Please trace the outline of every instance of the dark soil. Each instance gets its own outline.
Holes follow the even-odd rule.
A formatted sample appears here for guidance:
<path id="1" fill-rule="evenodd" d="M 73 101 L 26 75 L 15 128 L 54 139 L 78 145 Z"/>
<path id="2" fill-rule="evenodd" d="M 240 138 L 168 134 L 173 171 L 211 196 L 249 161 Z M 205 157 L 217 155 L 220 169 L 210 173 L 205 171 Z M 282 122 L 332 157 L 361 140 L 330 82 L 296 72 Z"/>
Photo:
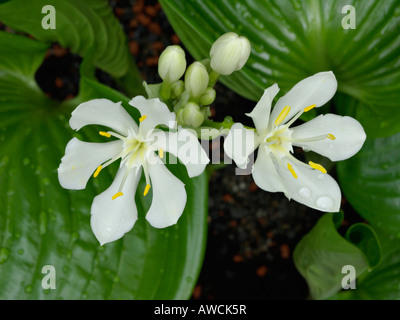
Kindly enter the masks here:
<path id="1" fill-rule="evenodd" d="M 260 190 L 254 183 L 251 175 L 235 175 L 235 165 L 230 165 L 213 173 L 210 179 L 209 190 L 209 210 L 207 247 L 204 262 L 200 275 L 191 299 L 307 299 L 308 289 L 304 280 L 295 268 L 292 257 L 293 250 L 299 241 L 315 224 L 321 213 L 288 199 L 281 193 L 270 193 Z M 179 39 L 169 24 L 159 4 L 154 0 L 111 0 L 110 4 L 121 23 L 128 38 L 130 50 L 139 68 L 144 80 L 150 83 L 160 82 L 157 72 L 158 56 L 170 44 L 181 44 Z M 78 92 L 80 58 L 54 43 L 36 77 L 40 86 L 52 99 L 63 100 L 72 99 Z M 251 111 L 256 102 L 244 99 L 222 85 L 217 83 L 217 99 L 213 107 L 214 120 L 222 121 L 225 116 L 230 115 L 236 121 L 251 125 L 244 113 Z M 100 81 L 108 85 L 112 83 L 111 78 L 99 69 L 96 75 Z"/>

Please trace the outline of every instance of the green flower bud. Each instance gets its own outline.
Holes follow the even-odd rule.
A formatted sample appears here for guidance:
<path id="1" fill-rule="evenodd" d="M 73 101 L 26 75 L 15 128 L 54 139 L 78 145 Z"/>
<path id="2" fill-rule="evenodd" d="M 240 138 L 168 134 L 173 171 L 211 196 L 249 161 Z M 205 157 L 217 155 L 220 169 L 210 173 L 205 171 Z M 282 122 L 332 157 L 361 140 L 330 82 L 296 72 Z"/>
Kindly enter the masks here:
<path id="1" fill-rule="evenodd" d="M 184 123 L 188 126 L 195 128 L 199 127 L 204 121 L 205 118 L 199 107 L 196 103 L 192 102 L 189 102 L 184 108 L 182 113 L 181 116 Z"/>
<path id="2" fill-rule="evenodd" d="M 213 103 L 216 97 L 216 92 L 212 87 L 208 87 L 205 92 L 200 98 L 200 104 L 206 106 L 207 106 Z"/>
<path id="3" fill-rule="evenodd" d="M 184 82 L 181 80 L 179 80 L 172 85 L 171 89 L 173 97 L 174 98 L 180 97 L 184 90 Z"/>
<path id="4" fill-rule="evenodd" d="M 223 75 L 228 75 L 236 71 L 241 69 L 247 61 L 249 57 L 251 50 L 251 45 L 248 39 L 244 37 L 240 36 L 232 32 L 230 32 L 223 35 L 214 42 L 210 51 L 210 55 L 211 59 L 210 64 L 213 70 Z"/>
<path id="5" fill-rule="evenodd" d="M 167 47 L 160 56 L 158 66 L 158 72 L 162 80 L 166 82 L 170 83 L 174 82 L 178 80 L 182 77 L 184 73 L 186 68 L 186 64 L 185 53 L 181 47 L 177 45 L 173 45 Z"/>
<path id="6" fill-rule="evenodd" d="M 185 88 L 191 96 L 195 98 L 199 98 L 203 94 L 207 88 L 209 80 L 209 76 L 206 68 L 201 62 L 195 62 L 189 66 L 186 72 L 185 77 Z"/>

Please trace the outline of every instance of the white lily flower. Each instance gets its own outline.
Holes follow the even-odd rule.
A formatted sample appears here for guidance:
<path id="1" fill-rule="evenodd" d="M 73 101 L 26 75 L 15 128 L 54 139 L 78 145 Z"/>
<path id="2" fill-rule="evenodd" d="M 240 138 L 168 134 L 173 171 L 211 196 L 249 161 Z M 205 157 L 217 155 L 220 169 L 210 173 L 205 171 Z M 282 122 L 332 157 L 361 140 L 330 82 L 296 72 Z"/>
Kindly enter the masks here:
<path id="1" fill-rule="evenodd" d="M 339 212 L 341 201 L 341 192 L 337 183 L 321 165 L 311 162 L 307 165 L 293 156 L 293 146 L 301 147 L 306 151 L 314 151 L 334 161 L 344 160 L 356 154 L 361 148 L 366 138 L 366 134 L 358 121 L 350 117 L 331 114 L 321 115 L 308 122 L 293 128 L 289 128 L 302 114 L 316 107 L 321 107 L 333 97 L 337 89 L 337 82 L 333 72 L 321 72 L 299 82 L 284 96 L 279 99 L 271 113 L 271 104 L 279 89 L 276 84 L 265 90 L 263 96 L 251 113 L 246 115 L 252 118 L 255 125 L 256 131 L 245 128 L 239 123 L 233 125 L 224 143 L 224 150 L 236 163 L 241 168 L 246 167 L 250 156 L 258 147 L 258 156 L 252 168 L 252 175 L 255 182 L 261 189 L 272 192 L 284 192 L 286 196 L 315 209 L 326 212 Z"/>
<path id="2" fill-rule="evenodd" d="M 109 138 L 114 136 L 117 140 L 105 143 L 95 143 L 83 142 L 75 138 L 68 143 L 65 154 L 58 169 L 58 175 L 61 186 L 68 189 L 78 190 L 85 188 L 88 180 L 92 175 L 96 178 L 103 169 L 115 161 L 121 159 L 120 167 L 113 183 L 107 190 L 95 197 L 91 209 L 91 226 L 94 233 L 101 245 L 121 238 L 124 234 L 132 229 L 137 219 L 137 210 L 135 202 L 136 189 L 143 169 L 146 181 L 146 186 L 143 192 L 144 197 L 152 190 L 152 203 L 147 213 L 146 218 L 153 227 L 162 228 L 175 224 L 181 215 L 186 204 L 187 195 L 183 183 L 168 170 L 162 161 L 165 151 L 178 157 L 187 168 L 189 177 L 193 177 L 201 174 L 209 160 L 196 137 L 187 130 L 180 128 L 174 131 L 166 132 L 155 128 L 159 125 L 164 125 L 174 130 L 176 125 L 175 114 L 169 111 L 167 106 L 158 99 L 147 100 L 141 95 L 131 100 L 130 104 L 139 110 L 141 114 L 139 127 L 121 104 L 105 99 L 96 99 L 80 104 L 72 113 L 70 123 L 71 129 L 78 130 L 87 125 L 94 124 L 106 126 L 114 130 L 105 132 L 101 130 L 100 135 Z M 189 146 L 191 153 L 183 153 L 178 149 L 184 144 L 177 138 L 180 133 L 185 135 L 185 151 Z"/>

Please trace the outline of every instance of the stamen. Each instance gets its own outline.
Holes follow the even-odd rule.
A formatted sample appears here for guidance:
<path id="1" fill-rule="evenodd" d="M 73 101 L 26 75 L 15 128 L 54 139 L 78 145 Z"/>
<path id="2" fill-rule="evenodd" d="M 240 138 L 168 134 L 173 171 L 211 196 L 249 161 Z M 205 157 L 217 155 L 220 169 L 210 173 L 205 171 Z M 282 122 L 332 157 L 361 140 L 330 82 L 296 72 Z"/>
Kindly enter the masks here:
<path id="1" fill-rule="evenodd" d="M 108 133 L 103 131 L 101 131 L 98 133 L 102 136 L 109 138 L 111 137 L 111 134 Z"/>
<path id="2" fill-rule="evenodd" d="M 327 170 L 321 165 L 316 163 L 313 163 L 311 160 L 309 163 L 309 164 L 312 168 L 320 171 L 325 174 L 326 172 L 327 174 Z"/>
<path id="3" fill-rule="evenodd" d="M 289 170 L 295 179 L 299 178 L 298 177 L 291 164 L 289 163 L 287 163 L 288 170 Z"/>
<path id="4" fill-rule="evenodd" d="M 102 169 L 102 168 L 101 164 L 96 170 L 93 176 L 94 176 L 95 179 L 99 174 Z"/>
<path id="5" fill-rule="evenodd" d="M 124 195 L 123 194 L 122 192 L 119 192 L 115 194 L 112 198 L 112 200 L 114 200 L 119 197 Z"/>
<path id="6" fill-rule="evenodd" d="M 161 147 L 159 150 L 159 156 L 162 160 L 164 156 L 164 151 Z"/>
<path id="7" fill-rule="evenodd" d="M 304 112 L 307 112 L 311 110 L 316 107 L 316 104 L 309 106 L 304 109 Z"/>
<path id="8" fill-rule="evenodd" d="M 275 121 L 275 126 L 279 126 L 284 120 L 286 118 L 290 111 L 290 106 L 286 106 L 281 112 Z"/>
<path id="9" fill-rule="evenodd" d="M 144 115 L 140 118 L 139 119 L 140 122 L 144 121 L 147 117 L 147 115 Z"/>
<path id="10" fill-rule="evenodd" d="M 149 184 L 147 184 L 144 191 L 143 195 L 146 196 L 148 193 L 150 189 L 151 185 Z"/>
<path id="11" fill-rule="evenodd" d="M 336 137 L 332 134 L 328 134 L 327 138 L 331 140 L 336 140 Z"/>
<path id="12" fill-rule="evenodd" d="M 307 138 L 302 139 L 298 139 L 292 140 L 294 144 L 295 143 L 303 143 L 314 142 L 324 140 L 328 138 L 328 139 L 335 140 L 336 138 L 336 137 L 330 134 L 331 135 L 323 135 Z"/>

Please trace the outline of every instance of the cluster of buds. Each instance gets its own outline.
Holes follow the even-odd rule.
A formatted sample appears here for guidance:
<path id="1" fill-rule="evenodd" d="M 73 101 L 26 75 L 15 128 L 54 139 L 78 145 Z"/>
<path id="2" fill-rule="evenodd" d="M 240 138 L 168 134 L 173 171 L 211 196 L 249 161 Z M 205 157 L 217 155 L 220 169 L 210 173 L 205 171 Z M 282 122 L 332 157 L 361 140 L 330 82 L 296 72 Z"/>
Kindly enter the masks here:
<path id="1" fill-rule="evenodd" d="M 158 73 L 163 82 L 158 85 L 146 85 L 149 97 L 159 97 L 165 103 L 176 113 L 178 124 L 182 126 L 196 129 L 200 127 L 210 114 L 210 110 L 209 106 L 215 101 L 216 93 L 214 86 L 218 79 L 222 75 L 228 75 L 242 68 L 248 59 L 250 54 L 251 48 L 250 43 L 247 38 L 239 36 L 232 32 L 225 34 L 215 41 L 210 51 L 210 58 L 202 61 L 195 61 L 187 67 L 187 63 L 184 50 L 180 46 L 174 45 L 167 47 L 160 56 L 158 68 Z M 180 79 L 184 76 L 184 80 Z"/>

